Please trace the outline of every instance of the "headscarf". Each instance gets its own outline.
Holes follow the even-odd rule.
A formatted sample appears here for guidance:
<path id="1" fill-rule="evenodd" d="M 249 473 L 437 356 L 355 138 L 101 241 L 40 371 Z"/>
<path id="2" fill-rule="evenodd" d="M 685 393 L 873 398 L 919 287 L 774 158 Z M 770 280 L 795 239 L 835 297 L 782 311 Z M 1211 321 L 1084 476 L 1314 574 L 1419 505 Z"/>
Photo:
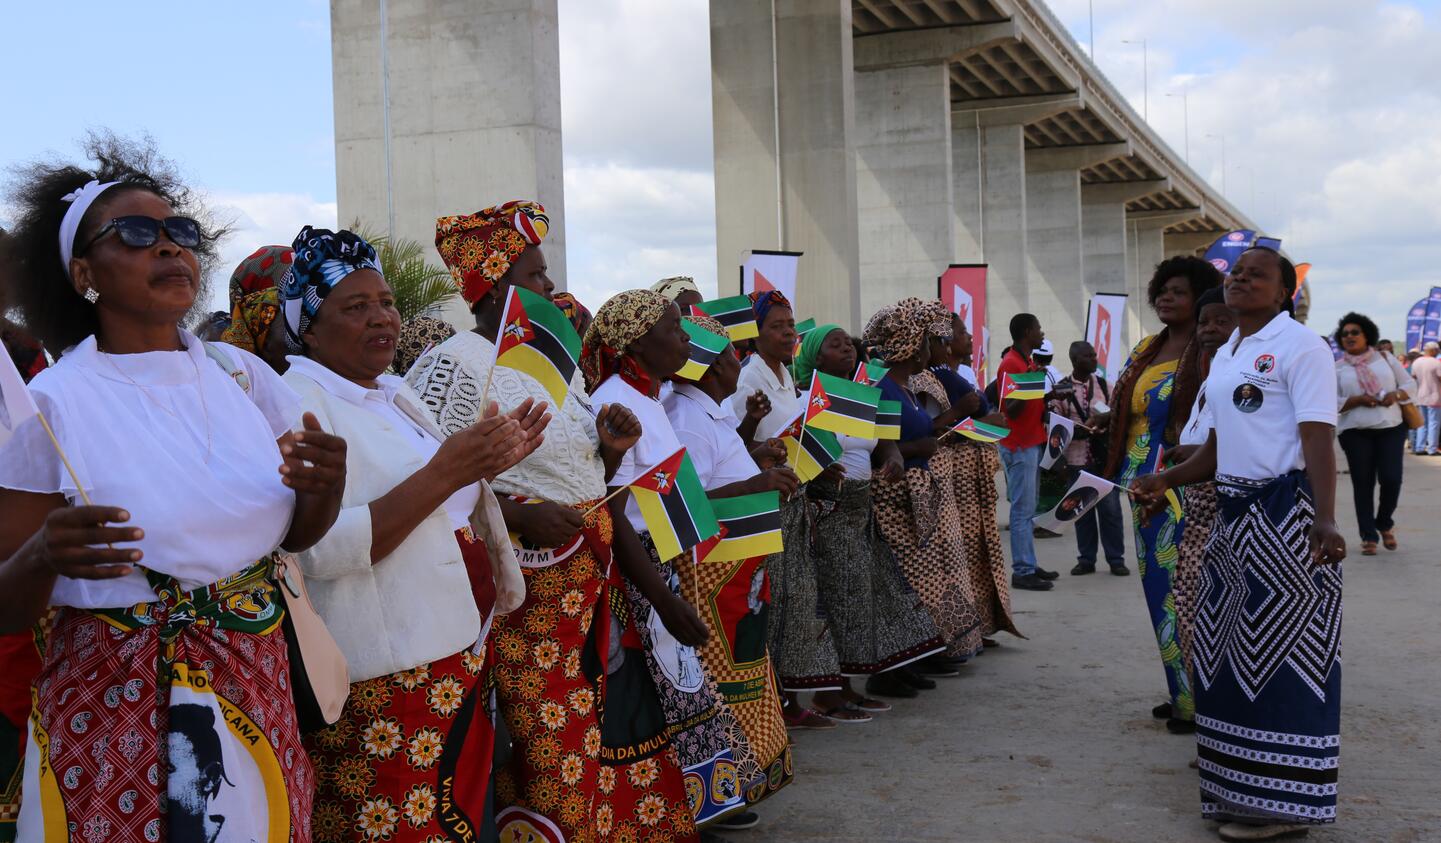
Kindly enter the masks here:
<path id="1" fill-rule="evenodd" d="M 728 332 L 724 325 L 718 320 L 708 315 L 702 314 L 691 314 L 684 317 L 705 330 L 723 337 L 728 337 Z"/>
<path id="2" fill-rule="evenodd" d="M 638 391 L 653 396 L 658 386 L 626 350 L 631 344 L 645 335 L 664 315 L 673 303 L 657 293 L 647 290 L 629 290 L 612 297 L 597 311 L 583 342 L 580 364 L 588 392 L 593 392 L 610 376 L 617 374 Z"/>
<path id="3" fill-rule="evenodd" d="M 526 249 L 540 244 L 548 234 L 549 220 L 542 204 L 532 201 L 514 200 L 470 214 L 439 217 L 436 222 L 435 246 L 467 304 L 472 307 L 497 284 Z"/>
<path id="4" fill-rule="evenodd" d="M 758 327 L 763 326 L 766 318 L 771 309 L 778 306 L 791 309 L 791 303 L 781 292 L 773 290 L 762 292 L 754 291 L 747 296 L 752 303 L 752 308 L 755 315 L 755 320 Z"/>
<path id="5" fill-rule="evenodd" d="M 278 286 L 293 263 L 293 251 L 291 247 L 278 245 L 267 245 L 259 248 L 240 263 L 231 274 L 229 285 L 229 303 L 233 313 L 242 298 L 250 294 Z"/>
<path id="6" fill-rule="evenodd" d="M 347 230 L 335 232 L 304 226 L 293 242 L 293 264 L 279 285 L 279 294 L 286 323 L 288 344 L 292 351 L 300 353 L 304 347 L 301 337 L 305 334 L 324 300 L 335 286 L 351 274 L 361 269 L 381 270 L 376 250 L 361 237 Z"/>
<path id="7" fill-rule="evenodd" d="M 246 294 L 236 303 L 232 312 L 230 325 L 220 336 L 221 341 L 258 355 L 265 346 L 273 324 L 280 312 L 279 290 L 275 286 Z"/>
<path id="8" fill-rule="evenodd" d="M 939 300 L 925 300 L 923 304 L 920 317 L 924 323 L 927 333 L 948 342 L 953 333 L 954 313 Z"/>
<path id="9" fill-rule="evenodd" d="M 812 380 L 812 373 L 816 370 L 819 353 L 826 338 L 832 332 L 843 329 L 837 324 L 825 324 L 818 326 L 807 333 L 802 340 L 799 352 L 795 356 L 792 363 L 792 372 L 795 383 L 803 388 Z"/>
<path id="10" fill-rule="evenodd" d="M 868 324 L 865 340 L 876 345 L 886 363 L 890 364 L 914 359 L 926 338 L 928 326 L 933 322 L 934 316 L 925 301 L 915 297 L 909 297 L 876 314 Z"/>
<path id="11" fill-rule="evenodd" d="M 577 332 L 583 334 L 589 323 L 593 318 L 591 312 L 571 293 L 567 291 L 554 294 L 552 302 L 565 315 Z"/>
<path id="12" fill-rule="evenodd" d="M 419 315 L 403 322 L 397 340 L 392 368 L 395 373 L 404 376 L 415 362 L 429 349 L 447 340 L 456 334 L 455 328 L 443 320 L 428 316 Z"/>
<path id="13" fill-rule="evenodd" d="M 689 291 L 700 294 L 698 287 L 695 283 L 693 278 L 686 276 L 676 276 L 663 279 L 652 285 L 651 290 L 673 301 L 683 292 Z"/>

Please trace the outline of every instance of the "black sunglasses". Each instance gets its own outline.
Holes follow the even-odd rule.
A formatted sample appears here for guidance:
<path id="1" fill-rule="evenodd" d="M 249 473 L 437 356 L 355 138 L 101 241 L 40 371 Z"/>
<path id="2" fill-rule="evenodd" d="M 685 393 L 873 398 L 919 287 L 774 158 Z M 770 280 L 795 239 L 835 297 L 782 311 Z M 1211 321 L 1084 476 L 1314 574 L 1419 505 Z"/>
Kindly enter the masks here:
<path id="1" fill-rule="evenodd" d="M 1358 336 L 1362 336 L 1364 332 L 1360 330 L 1354 329 L 1344 330 L 1340 332 L 1340 335 L 1344 337 Z"/>
<path id="2" fill-rule="evenodd" d="M 124 244 L 133 248 L 148 248 L 155 245 L 162 229 L 173 243 L 183 248 L 192 249 L 199 247 L 202 237 L 200 225 L 193 219 L 180 216 L 172 216 L 162 220 L 142 215 L 134 215 L 110 219 L 80 250 L 75 251 L 76 256 L 81 255 L 113 229 Z"/>

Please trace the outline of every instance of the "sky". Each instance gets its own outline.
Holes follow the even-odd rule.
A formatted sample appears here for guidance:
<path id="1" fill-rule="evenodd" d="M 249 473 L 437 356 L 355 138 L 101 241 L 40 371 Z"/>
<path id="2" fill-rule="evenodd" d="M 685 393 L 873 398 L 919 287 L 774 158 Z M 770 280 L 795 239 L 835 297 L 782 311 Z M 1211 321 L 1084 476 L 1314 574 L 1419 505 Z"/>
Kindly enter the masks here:
<path id="1" fill-rule="evenodd" d="M 1434 250 L 1441 237 L 1441 64 L 1441 0 L 1379 3 L 1366 0 L 1050 0 L 1051 6 L 1083 47 L 1094 39 L 1097 65 L 1190 163 L 1268 233 L 1282 238 L 1293 259 L 1312 262 L 1313 326 L 1327 330 L 1351 308 L 1372 315 L 1386 335 L 1401 338 L 1406 308 L 1441 279 Z M 228 267 L 261 243 L 288 242 L 302 224 L 336 224 L 329 7 L 325 0 L 274 0 L 197 4 L 163 0 L 136 7 L 85 1 L 7 5 L 4 15 L 11 37 L 0 55 L 4 131 L 0 133 L 0 165 L 75 154 L 86 129 L 107 128 L 126 135 L 147 134 L 238 226 L 223 250 Z M 715 260 L 708 17 L 706 0 L 559 0 L 569 287 L 588 303 L 667 275 L 688 274 L 713 291 Z"/>

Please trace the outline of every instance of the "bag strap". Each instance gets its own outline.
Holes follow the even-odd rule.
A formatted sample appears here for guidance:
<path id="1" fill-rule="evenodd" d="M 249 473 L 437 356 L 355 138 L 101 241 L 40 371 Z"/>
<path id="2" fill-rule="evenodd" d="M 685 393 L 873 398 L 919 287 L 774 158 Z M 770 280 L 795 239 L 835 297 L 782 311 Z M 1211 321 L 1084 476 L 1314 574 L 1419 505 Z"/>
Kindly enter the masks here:
<path id="1" fill-rule="evenodd" d="M 251 394 L 251 384 L 248 374 L 241 368 L 236 365 L 233 358 L 226 352 L 220 349 L 220 344 L 207 342 L 200 340 L 202 346 L 207 356 L 232 378 L 247 396 Z"/>

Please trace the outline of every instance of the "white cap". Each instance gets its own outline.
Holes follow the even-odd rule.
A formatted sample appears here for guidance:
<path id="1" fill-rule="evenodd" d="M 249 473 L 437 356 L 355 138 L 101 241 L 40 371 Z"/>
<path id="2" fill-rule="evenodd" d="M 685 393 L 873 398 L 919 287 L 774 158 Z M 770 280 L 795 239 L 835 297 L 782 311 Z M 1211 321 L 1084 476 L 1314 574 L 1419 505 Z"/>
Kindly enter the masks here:
<path id="1" fill-rule="evenodd" d="M 1053 356 L 1054 354 L 1053 347 L 1049 339 L 1044 339 L 1038 348 L 1033 351 L 1033 355 Z"/>

